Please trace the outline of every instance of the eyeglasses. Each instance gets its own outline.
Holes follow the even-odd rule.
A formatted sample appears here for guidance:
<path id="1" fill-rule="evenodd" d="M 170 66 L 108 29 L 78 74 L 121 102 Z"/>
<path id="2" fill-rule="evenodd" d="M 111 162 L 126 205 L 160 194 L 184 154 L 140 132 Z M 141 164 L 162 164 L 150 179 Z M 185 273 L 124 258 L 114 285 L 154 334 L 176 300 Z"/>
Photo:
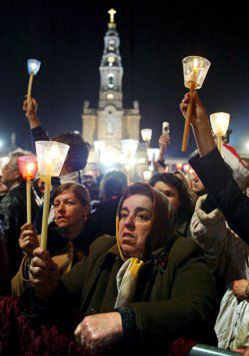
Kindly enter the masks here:
<path id="1" fill-rule="evenodd" d="M 141 223 L 145 223 L 149 222 L 152 218 L 149 213 L 143 212 L 138 212 L 132 215 L 135 220 L 136 221 Z M 124 210 L 120 212 L 120 220 L 125 221 L 128 219 L 131 214 L 128 211 Z"/>

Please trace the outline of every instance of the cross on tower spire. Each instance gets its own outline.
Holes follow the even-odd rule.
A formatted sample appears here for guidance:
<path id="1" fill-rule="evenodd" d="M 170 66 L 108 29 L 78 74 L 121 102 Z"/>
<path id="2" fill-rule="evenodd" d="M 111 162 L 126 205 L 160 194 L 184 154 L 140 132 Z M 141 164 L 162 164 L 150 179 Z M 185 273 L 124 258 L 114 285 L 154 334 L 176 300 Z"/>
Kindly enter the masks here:
<path id="1" fill-rule="evenodd" d="M 108 13 L 110 16 L 110 23 L 114 23 L 114 15 L 116 14 L 116 10 L 114 10 L 113 8 L 109 10 Z"/>

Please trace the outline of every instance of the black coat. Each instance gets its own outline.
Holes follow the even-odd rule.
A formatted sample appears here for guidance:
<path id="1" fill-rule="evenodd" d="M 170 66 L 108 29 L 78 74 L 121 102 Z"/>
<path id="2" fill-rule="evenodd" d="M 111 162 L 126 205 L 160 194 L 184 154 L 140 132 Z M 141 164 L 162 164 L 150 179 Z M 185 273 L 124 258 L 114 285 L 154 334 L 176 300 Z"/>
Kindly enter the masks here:
<path id="1" fill-rule="evenodd" d="M 117 210 L 121 196 L 118 196 L 111 199 L 99 203 L 94 206 L 95 210 L 91 215 L 92 219 L 94 219 L 96 222 L 98 226 L 100 235 L 107 234 L 113 236 L 117 235 L 116 234 L 116 218 Z"/>
<path id="2" fill-rule="evenodd" d="M 22 252 L 19 246 L 18 240 L 20 236 L 20 229 L 23 224 L 27 222 L 26 215 L 26 183 L 24 182 L 7 193 L 3 198 L 0 203 L 0 222 L 5 240 L 6 240 L 9 259 L 9 272 L 10 278 L 16 273 L 19 267 L 22 257 Z M 34 217 L 37 212 L 38 208 L 33 194 L 31 191 L 31 197 L 32 217 Z"/>
<path id="3" fill-rule="evenodd" d="M 200 178 L 208 193 L 216 205 L 223 213 L 231 229 L 243 239 L 247 243 L 249 243 L 249 199 L 241 190 L 234 179 L 232 174 L 224 161 L 217 148 L 216 148 L 204 157 L 194 156 L 189 162 L 192 167 Z"/>

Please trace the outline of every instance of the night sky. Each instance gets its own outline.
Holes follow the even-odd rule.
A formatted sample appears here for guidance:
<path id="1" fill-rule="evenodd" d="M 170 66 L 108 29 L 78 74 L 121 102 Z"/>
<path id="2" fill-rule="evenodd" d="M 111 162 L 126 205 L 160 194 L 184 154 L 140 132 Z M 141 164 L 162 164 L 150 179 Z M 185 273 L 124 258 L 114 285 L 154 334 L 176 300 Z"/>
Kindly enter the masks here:
<path id="1" fill-rule="evenodd" d="M 248 11 L 239 5 L 239 1 L 228 2 L 222 6 L 218 2 L 196 1 L 147 1 L 125 0 L 121 1 L 65 0 L 0 0 L 0 7 L 0 84 L 0 116 L 1 128 L 0 137 L 8 145 L 11 132 L 15 132 L 17 136 L 17 145 L 27 149 L 31 149 L 29 130 L 22 108 L 22 100 L 27 90 L 28 78 L 26 64 L 27 58 L 36 58 L 42 62 L 40 71 L 34 79 L 32 95 L 38 99 L 39 104 L 38 115 L 50 135 L 65 131 L 81 130 L 81 117 L 84 100 L 90 100 L 90 107 L 97 107 L 99 84 L 99 67 L 103 49 L 103 40 L 109 18 L 107 12 L 112 6 L 117 10 L 116 21 L 121 43 L 120 48 L 124 70 L 123 84 L 124 108 L 131 108 L 133 100 L 139 100 L 142 118 L 141 128 L 149 127 L 153 129 L 152 145 L 156 146 L 163 121 L 170 121 L 172 141 L 168 151 L 169 156 L 181 156 L 180 150 L 183 128 L 183 120 L 179 110 L 179 104 L 186 90 L 183 84 L 182 59 L 189 55 L 199 55 L 211 60 L 211 66 L 200 94 L 209 112 L 225 111 L 231 113 L 231 144 L 242 147 L 249 138 L 249 30 Z M 188 154 L 195 150 L 195 144 L 191 133 Z"/>

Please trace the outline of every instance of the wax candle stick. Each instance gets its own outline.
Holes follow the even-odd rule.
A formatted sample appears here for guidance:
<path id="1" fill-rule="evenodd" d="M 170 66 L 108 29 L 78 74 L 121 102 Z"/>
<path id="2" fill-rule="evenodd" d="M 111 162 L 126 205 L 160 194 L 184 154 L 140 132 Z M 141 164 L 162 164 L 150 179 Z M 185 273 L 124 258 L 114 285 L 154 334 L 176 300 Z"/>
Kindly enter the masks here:
<path id="1" fill-rule="evenodd" d="M 47 237 L 48 223 L 49 209 L 50 205 L 50 201 L 51 181 L 51 176 L 47 175 L 45 177 L 45 182 L 44 201 L 43 207 L 42 224 L 41 241 L 40 246 L 45 250 L 46 250 L 47 244 Z"/>
<path id="2" fill-rule="evenodd" d="M 189 94 L 190 92 L 190 97 L 189 104 L 188 104 L 186 116 L 184 129 L 181 152 L 186 152 L 187 148 L 189 132 L 190 128 L 192 114 L 193 108 L 193 97 L 195 89 L 195 85 L 196 84 L 192 83 L 190 89 Z"/>
<path id="3" fill-rule="evenodd" d="M 190 99 L 187 110 L 185 123 L 181 149 L 184 153 L 187 149 L 188 139 L 190 126 L 191 122 L 193 107 L 193 99 L 194 91 L 201 88 L 207 73 L 210 66 L 210 62 L 206 59 L 202 57 L 194 56 L 185 57 L 182 62 L 183 64 L 184 81 L 185 87 L 189 88 Z"/>
<path id="4" fill-rule="evenodd" d="M 27 223 L 31 223 L 32 222 L 31 209 L 31 180 L 29 179 L 27 179 L 26 184 L 26 196 L 27 212 Z"/>

